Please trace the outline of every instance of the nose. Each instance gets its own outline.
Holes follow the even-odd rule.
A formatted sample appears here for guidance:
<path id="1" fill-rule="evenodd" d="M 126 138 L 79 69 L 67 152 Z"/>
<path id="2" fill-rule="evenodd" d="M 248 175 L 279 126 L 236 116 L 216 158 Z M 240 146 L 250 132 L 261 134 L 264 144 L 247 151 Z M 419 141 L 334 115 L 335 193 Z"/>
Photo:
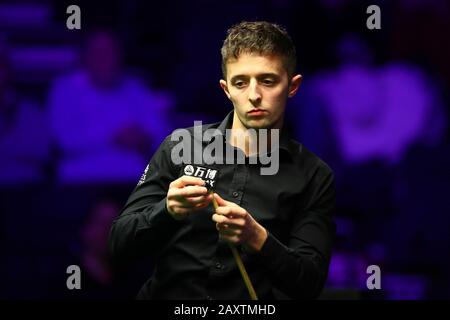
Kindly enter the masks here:
<path id="1" fill-rule="evenodd" d="M 256 81 L 252 79 L 252 81 L 250 81 L 249 88 L 249 93 L 248 98 L 252 105 L 257 105 L 261 102 L 262 96 L 260 90 Z"/>

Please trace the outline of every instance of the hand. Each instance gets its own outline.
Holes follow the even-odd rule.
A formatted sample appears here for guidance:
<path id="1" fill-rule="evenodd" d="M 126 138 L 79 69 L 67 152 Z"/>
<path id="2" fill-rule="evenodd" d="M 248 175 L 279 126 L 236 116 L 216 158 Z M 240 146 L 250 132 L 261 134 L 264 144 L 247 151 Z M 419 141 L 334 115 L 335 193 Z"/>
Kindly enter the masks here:
<path id="1" fill-rule="evenodd" d="M 189 176 L 182 176 L 171 183 L 167 194 L 166 205 L 168 212 L 177 220 L 183 220 L 191 213 L 206 207 L 212 200 L 212 195 L 208 193 L 207 187 L 204 187 L 205 183 L 202 179 Z"/>
<path id="2" fill-rule="evenodd" d="M 267 230 L 256 221 L 245 209 L 234 203 L 222 199 L 218 194 L 214 193 L 214 196 L 219 206 L 216 210 L 211 219 L 216 222 L 216 227 L 219 232 L 219 237 L 233 244 L 241 244 L 245 250 L 252 252 L 256 252 L 260 251 L 268 235 Z"/>

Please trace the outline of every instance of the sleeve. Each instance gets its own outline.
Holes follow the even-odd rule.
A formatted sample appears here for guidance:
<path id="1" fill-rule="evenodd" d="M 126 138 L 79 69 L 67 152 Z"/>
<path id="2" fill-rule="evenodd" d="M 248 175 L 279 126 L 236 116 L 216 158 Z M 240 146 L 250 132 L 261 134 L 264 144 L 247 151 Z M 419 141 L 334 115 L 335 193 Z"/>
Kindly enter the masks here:
<path id="1" fill-rule="evenodd" d="M 335 232 L 335 224 L 332 217 L 335 207 L 335 185 L 333 173 L 323 162 L 313 175 L 313 180 L 306 193 L 305 201 L 302 205 L 302 212 L 298 214 L 294 218 L 287 246 L 270 233 L 260 252 L 253 254 L 259 263 L 265 267 L 273 279 L 275 286 L 290 297 L 296 299 L 310 299 L 317 298 L 321 292 L 326 281 L 331 255 L 331 248 Z"/>
<path id="2" fill-rule="evenodd" d="M 108 245 L 111 256 L 114 261 L 124 261 L 128 259 L 148 253 L 152 254 L 157 252 L 162 249 L 176 231 L 184 222 L 178 221 L 171 217 L 166 208 L 166 196 L 170 183 L 177 178 L 175 171 L 170 158 L 170 135 L 162 143 L 150 161 L 138 184 L 127 201 L 119 216 L 113 223 L 109 236 Z"/>

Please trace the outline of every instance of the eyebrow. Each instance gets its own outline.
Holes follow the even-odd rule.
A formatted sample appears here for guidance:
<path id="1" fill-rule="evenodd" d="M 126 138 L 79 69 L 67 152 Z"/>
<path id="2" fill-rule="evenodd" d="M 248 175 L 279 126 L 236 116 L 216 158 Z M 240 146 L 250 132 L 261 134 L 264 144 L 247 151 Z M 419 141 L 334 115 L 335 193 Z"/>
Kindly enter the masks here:
<path id="1" fill-rule="evenodd" d="M 269 77 L 274 78 L 280 78 L 280 76 L 278 74 L 274 73 L 264 73 L 257 75 L 256 79 L 267 78 Z M 234 82 L 241 79 L 245 79 L 250 78 L 246 75 L 240 74 L 242 75 L 236 75 L 231 78 L 230 81 L 231 82 L 233 83 Z"/>

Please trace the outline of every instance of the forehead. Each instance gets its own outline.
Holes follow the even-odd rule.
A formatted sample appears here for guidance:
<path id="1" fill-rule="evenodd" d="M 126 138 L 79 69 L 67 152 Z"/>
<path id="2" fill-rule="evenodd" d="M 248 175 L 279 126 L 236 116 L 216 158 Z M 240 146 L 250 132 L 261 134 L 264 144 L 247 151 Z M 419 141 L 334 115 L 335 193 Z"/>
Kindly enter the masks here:
<path id="1" fill-rule="evenodd" d="M 226 64 L 227 74 L 227 78 L 233 77 L 237 75 L 254 76 L 261 74 L 273 73 L 282 76 L 286 71 L 283 62 L 283 58 L 279 55 L 262 55 L 251 53 L 245 53 L 240 55 L 237 59 L 229 59 Z"/>

